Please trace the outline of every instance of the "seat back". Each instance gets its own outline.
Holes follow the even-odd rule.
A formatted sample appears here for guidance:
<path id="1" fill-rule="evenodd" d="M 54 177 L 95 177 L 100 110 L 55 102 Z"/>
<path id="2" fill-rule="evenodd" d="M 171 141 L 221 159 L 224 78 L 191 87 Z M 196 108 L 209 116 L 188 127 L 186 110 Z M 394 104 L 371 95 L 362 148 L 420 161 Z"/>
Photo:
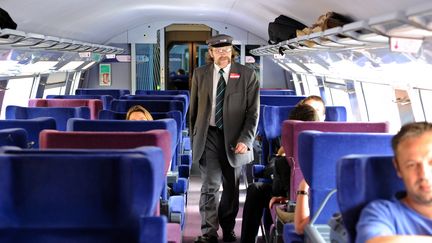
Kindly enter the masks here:
<path id="1" fill-rule="evenodd" d="M 190 94 L 189 90 L 136 90 L 135 93 L 135 95 L 176 95 L 180 94 L 185 95 L 188 97 L 188 101 L 190 98 Z"/>
<path id="2" fill-rule="evenodd" d="M 300 101 L 305 98 L 307 97 L 303 96 L 299 96 L 279 95 L 260 95 L 260 104 L 263 105 L 282 106 L 288 106 L 295 105 Z"/>
<path id="3" fill-rule="evenodd" d="M 121 96 L 120 99 L 131 100 L 176 100 L 180 101 L 184 103 L 185 111 L 186 113 L 189 107 L 189 100 L 188 96 L 184 94 L 172 95 L 159 94 L 157 95 L 129 95 Z"/>
<path id="4" fill-rule="evenodd" d="M 309 130 L 313 130 L 331 132 L 359 132 L 384 133 L 388 132 L 388 123 L 384 122 L 307 122 L 287 120 L 282 123 L 282 145 L 285 151 L 286 157 L 291 167 L 291 185 L 290 196 L 292 200 L 295 200 L 295 193 L 299 183 L 303 177 L 298 162 L 298 136 L 302 131 Z"/>
<path id="5" fill-rule="evenodd" d="M 177 110 L 181 112 L 182 116 L 182 129 L 185 129 L 186 125 L 185 123 L 186 119 L 186 112 L 185 107 L 183 102 L 176 100 L 122 100 L 114 99 L 111 103 L 111 107 L 112 111 L 121 112 L 127 112 L 129 108 L 135 105 L 140 105 L 147 109 L 150 113 L 155 112 L 167 112 Z"/>
<path id="6" fill-rule="evenodd" d="M 26 130 L 21 128 L 7 128 L 5 129 L 0 129 L 0 146 L 14 146 L 22 148 L 26 148 L 28 147 L 28 143 L 27 134 Z"/>
<path id="7" fill-rule="evenodd" d="M 393 157 L 389 155 L 351 155 L 341 158 L 337 163 L 337 196 L 338 202 L 343 219 L 350 238 L 350 242 L 355 242 L 356 234 L 356 226 L 362 209 L 370 202 L 377 199 L 391 199 L 397 192 L 405 190 L 403 182 L 397 175 L 392 161 Z"/>
<path id="8" fill-rule="evenodd" d="M 30 107 L 88 107 L 90 110 L 90 118 L 93 119 L 97 119 L 98 117 L 99 111 L 103 109 L 103 105 L 101 100 L 97 99 L 30 99 L 28 103 L 29 108 Z"/>
<path id="9" fill-rule="evenodd" d="M 165 119 L 150 121 L 138 121 L 116 120 L 88 120 L 73 118 L 68 121 L 67 131 L 76 131 L 111 132 L 141 132 L 153 130 L 158 129 L 163 129 L 168 131 L 170 135 L 171 141 L 170 140 L 171 150 L 174 152 L 178 143 L 178 133 L 177 126 L 176 122 L 172 119 Z"/>
<path id="10" fill-rule="evenodd" d="M 260 89 L 260 92 L 259 90 L 260 95 L 296 95 L 296 94 L 294 90 L 266 90 Z"/>
<path id="11" fill-rule="evenodd" d="M 139 242 L 139 225 L 142 217 L 152 216 L 157 206 L 164 179 L 162 162 L 163 158 L 161 149 L 153 147 L 142 148 L 139 153 L 118 153 L 114 154 L 106 153 L 67 153 L 67 152 L 48 154 L 41 151 L 33 150 L 28 154 L 0 154 L 0 171 L 2 179 L 0 183 L 0 216 L 1 220 L 0 225 L 2 242 L 124 242 L 124 238 L 129 242 Z"/>
<path id="12" fill-rule="evenodd" d="M 177 145 L 182 139 L 182 130 L 181 126 L 182 122 L 182 115 L 180 111 L 174 110 L 175 111 L 163 112 L 152 112 L 151 114 L 154 120 L 157 120 L 171 118 L 175 120 L 177 125 L 177 141 L 176 139 Z M 125 120 L 127 112 L 117 112 L 109 110 L 102 110 L 99 114 L 99 120 Z"/>
<path id="13" fill-rule="evenodd" d="M 298 143 L 299 162 L 304 178 L 310 187 L 309 208 L 310 206 L 310 216 L 314 217 L 318 209 L 329 192 L 336 188 L 336 162 L 342 157 L 351 154 L 392 154 L 391 143 L 392 134 L 384 133 L 323 132 L 317 131 L 304 131 L 299 134 Z M 324 209 L 317 219 L 316 223 L 322 224 L 327 223 L 333 214 L 340 211 L 337 202 L 336 197 L 332 197 L 327 203 Z M 357 191 L 352 191 L 353 195 Z"/>
<path id="14" fill-rule="evenodd" d="M 269 158 L 269 157 L 276 153 L 274 145 L 274 140 L 278 139 L 281 135 L 281 125 L 284 120 L 287 120 L 291 112 L 295 106 L 264 106 L 262 110 L 262 116 L 263 120 L 262 122 L 264 134 L 265 137 L 268 142 L 268 153 L 266 158 L 266 162 Z"/>
<path id="15" fill-rule="evenodd" d="M 46 98 L 49 99 L 98 99 L 102 101 L 103 105 L 103 109 L 110 109 L 110 104 L 113 98 L 111 95 L 47 95 Z"/>
<path id="16" fill-rule="evenodd" d="M 126 89 L 99 89 L 83 88 L 79 88 L 75 90 L 75 94 L 78 95 L 109 95 L 113 97 L 114 99 L 118 99 L 120 97 L 124 95 L 130 94 L 130 91 Z"/>
<path id="17" fill-rule="evenodd" d="M 347 121 L 347 114 L 346 107 L 344 106 L 326 106 L 326 117 L 325 121 Z"/>
<path id="18" fill-rule="evenodd" d="M 165 176 L 169 168 L 172 155 L 171 148 L 171 138 L 169 132 L 166 130 L 155 129 L 150 131 L 140 132 L 99 132 L 77 131 L 65 131 L 45 130 L 40 133 L 40 148 L 43 149 L 51 148 L 66 149 L 126 149 L 135 148 L 143 146 L 155 146 L 161 148 L 163 152 Z"/>
<path id="19" fill-rule="evenodd" d="M 4 120 L 0 120 L 0 129 L 13 128 L 20 128 L 24 129 L 27 133 L 27 138 L 28 142 L 27 147 L 32 148 L 39 148 L 39 135 L 42 130 L 47 129 L 51 129 L 56 130 L 56 122 L 54 118 L 46 117 L 38 117 L 40 118 L 26 119 Z"/>
<path id="20" fill-rule="evenodd" d="M 267 159 L 273 154 L 278 151 L 273 151 L 274 147 L 273 145 L 275 139 L 279 139 L 281 135 L 281 129 L 283 121 L 287 120 L 292 110 L 294 109 L 295 105 L 293 106 L 262 106 L 262 116 L 260 115 L 263 131 L 265 138 L 268 142 L 268 151 L 264 158 Z M 347 118 L 346 109 L 344 106 L 326 106 L 326 121 L 346 121 Z"/>
<path id="21" fill-rule="evenodd" d="M 64 131 L 66 130 L 67 120 L 70 118 L 79 118 L 90 119 L 90 111 L 88 107 L 30 107 L 10 106 L 6 106 L 6 120 L 23 119 L 31 119 L 41 117 L 51 117 L 55 119 L 56 123 L 56 129 Z"/>

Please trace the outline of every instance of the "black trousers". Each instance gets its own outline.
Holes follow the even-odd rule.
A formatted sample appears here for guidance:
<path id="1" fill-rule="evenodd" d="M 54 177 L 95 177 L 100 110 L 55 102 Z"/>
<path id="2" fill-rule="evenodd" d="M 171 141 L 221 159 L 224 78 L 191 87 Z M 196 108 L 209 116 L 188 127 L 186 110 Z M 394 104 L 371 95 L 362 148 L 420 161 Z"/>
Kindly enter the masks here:
<path id="1" fill-rule="evenodd" d="M 224 143 L 224 138 L 223 131 L 213 127 L 210 127 L 207 135 L 207 139 L 204 152 L 200 160 L 200 168 L 202 183 L 199 207 L 201 218 L 201 228 L 202 234 L 217 236 L 217 231 L 220 225 L 224 232 L 228 232 L 234 229 L 235 223 L 235 219 L 237 215 L 239 207 L 239 179 L 242 168 L 233 168 L 229 163 L 226 154 Z M 219 201 L 219 190 L 221 183 L 223 187 L 223 191 Z"/>
<path id="2" fill-rule="evenodd" d="M 270 214 L 268 207 L 270 201 L 272 196 L 272 184 L 266 183 L 262 183 L 258 182 L 249 184 L 247 191 L 246 198 L 243 210 L 241 236 L 241 243 L 254 243 L 258 232 L 261 219 L 262 219 L 264 210 L 268 211 L 263 219 L 267 221 L 265 222 L 270 224 L 272 220 Z"/>

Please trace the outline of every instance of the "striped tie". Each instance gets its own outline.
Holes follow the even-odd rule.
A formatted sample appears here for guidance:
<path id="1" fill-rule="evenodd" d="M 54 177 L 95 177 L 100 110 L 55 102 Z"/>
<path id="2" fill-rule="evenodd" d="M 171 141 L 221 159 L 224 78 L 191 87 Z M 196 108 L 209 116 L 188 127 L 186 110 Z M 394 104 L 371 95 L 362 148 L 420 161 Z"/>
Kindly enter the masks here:
<path id="1" fill-rule="evenodd" d="M 224 77 L 223 78 L 224 70 L 222 69 L 219 70 L 220 77 L 217 85 L 216 98 L 215 118 L 215 125 L 220 129 L 224 128 L 223 127 L 223 106 L 225 89 L 226 85 Z"/>

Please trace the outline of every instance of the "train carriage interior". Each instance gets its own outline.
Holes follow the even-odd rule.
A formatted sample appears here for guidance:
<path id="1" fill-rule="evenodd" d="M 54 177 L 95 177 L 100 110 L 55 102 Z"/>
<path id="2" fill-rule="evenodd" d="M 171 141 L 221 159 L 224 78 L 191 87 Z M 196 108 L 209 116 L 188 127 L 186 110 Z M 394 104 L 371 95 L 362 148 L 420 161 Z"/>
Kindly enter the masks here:
<path id="1" fill-rule="evenodd" d="M 218 33 L 233 36 L 234 61 L 254 70 L 259 83 L 260 111 L 254 147 L 254 160 L 242 167 L 240 190 L 240 208 L 235 224 L 236 242 L 241 242 L 242 211 L 248 185 L 255 182 L 272 183 L 268 178 L 261 178 L 275 151 L 273 144 L 278 138 L 285 148 L 291 179 L 289 203 L 295 201 L 295 191 L 302 178 L 316 186 L 310 193 L 317 201 L 311 200 L 312 218 L 301 237 L 294 232 L 293 224 L 279 221 L 274 208 L 263 213 L 272 220 L 261 220 L 256 243 L 303 242 L 354 242 L 353 213 L 342 211 L 342 217 L 349 217 L 348 236 L 340 240 L 329 222 L 333 215 L 358 201 L 350 202 L 345 186 L 355 179 L 369 186 L 360 176 L 373 178 L 371 174 L 351 171 L 351 163 L 367 164 L 378 170 L 377 160 L 388 164 L 392 155 L 390 140 L 404 124 L 423 121 L 432 123 L 432 2 L 427 0 L 395 0 L 391 1 L 357 0 L 317 0 L 305 1 L 283 0 L 228 0 L 224 1 L 154 0 L 57 1 L 1 0 L 0 5 L 0 136 L 0 200 L 0 242 L 179 242 L 190 243 L 201 234 L 199 207 L 201 181 L 199 164 L 192 163 L 190 120 L 192 79 L 195 69 L 208 63 L 209 46 L 205 41 Z M 300 123 L 288 121 L 288 114 L 300 100 L 310 95 L 321 96 L 327 113 L 325 121 Z M 153 119 L 146 121 L 126 121 L 128 109 L 135 105 L 146 107 Z M 82 190 L 73 186 L 83 187 L 94 179 L 96 184 Z M 354 192 L 367 199 L 367 192 Z M 341 170 L 356 176 L 349 179 Z M 317 188 L 324 183 L 332 188 Z M 102 172 L 92 179 L 91 173 Z M 324 177 L 327 183 L 316 182 Z M 111 176 L 107 182 L 102 179 Z"/>

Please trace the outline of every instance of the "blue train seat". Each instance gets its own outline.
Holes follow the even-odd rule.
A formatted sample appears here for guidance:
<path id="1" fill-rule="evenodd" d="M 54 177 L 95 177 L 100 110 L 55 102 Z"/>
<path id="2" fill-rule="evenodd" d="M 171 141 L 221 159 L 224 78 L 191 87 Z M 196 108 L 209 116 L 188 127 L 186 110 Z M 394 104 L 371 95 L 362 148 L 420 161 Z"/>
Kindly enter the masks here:
<path id="1" fill-rule="evenodd" d="M 28 143 L 27 134 L 26 130 L 21 128 L 7 128 L 5 129 L 0 129 L 0 146 L 15 146 L 21 148 L 26 148 L 28 147 Z"/>
<path id="2" fill-rule="evenodd" d="M 356 225 L 360 215 L 362 208 L 375 199 L 391 199 L 397 192 L 406 190 L 403 182 L 397 175 L 392 160 L 394 156 L 388 155 L 351 155 L 341 158 L 337 163 L 337 175 L 336 173 L 337 197 L 339 206 L 345 226 L 348 232 L 350 242 L 354 243 L 356 236 Z"/>
<path id="3" fill-rule="evenodd" d="M 290 194 L 291 200 L 295 200 L 295 193 L 300 182 L 303 178 L 302 172 L 299 165 L 299 152 L 298 137 L 301 132 L 307 130 L 313 130 L 331 132 L 350 132 L 373 133 L 384 133 L 388 132 L 388 123 L 384 122 L 308 122 L 287 120 L 282 123 L 282 144 L 284 148 L 286 157 L 291 167 L 290 188 Z"/>
<path id="4" fill-rule="evenodd" d="M 185 111 L 186 113 L 189 107 L 189 100 L 188 96 L 183 94 L 173 95 L 157 94 L 159 95 L 129 95 L 121 96 L 120 99 L 133 100 L 178 100 L 183 102 L 184 103 Z"/>
<path id="5" fill-rule="evenodd" d="M 259 123 L 262 130 L 261 134 L 263 135 L 265 143 L 263 143 L 263 156 L 262 158 L 263 164 L 266 164 L 270 157 L 278 151 L 273 151 L 274 147 L 273 145 L 275 139 L 279 139 L 281 135 L 281 130 L 282 124 L 284 120 L 288 120 L 289 115 L 295 106 L 275 106 L 263 105 L 259 108 L 261 108 L 260 119 Z M 346 108 L 343 106 L 326 106 L 326 121 L 346 121 L 347 119 Z"/>
<path id="6" fill-rule="evenodd" d="M 174 110 L 175 111 L 163 112 L 151 112 L 151 114 L 155 120 L 170 118 L 174 119 L 177 124 L 177 133 L 178 131 L 177 138 L 178 136 L 177 143 L 176 152 L 177 158 L 173 158 L 173 163 L 177 165 L 186 165 L 190 168 L 188 171 L 184 171 L 184 173 L 189 173 L 192 165 L 192 161 L 190 153 L 191 147 L 189 138 L 183 135 L 181 127 L 182 121 L 182 115 L 180 111 Z M 99 120 L 125 120 L 127 112 L 117 112 L 109 110 L 102 110 L 99 114 Z"/>
<path id="7" fill-rule="evenodd" d="M 53 148 L 62 149 L 69 149 L 73 148 L 78 149 L 126 149 L 144 146 L 156 146 L 162 148 L 164 159 L 165 177 L 167 174 L 169 169 L 172 156 L 171 147 L 171 137 L 168 130 L 157 129 L 141 132 L 133 131 L 135 132 L 95 131 L 63 131 L 45 130 L 40 133 L 40 145 L 41 149 Z M 182 226 L 184 225 L 184 208 L 185 202 L 182 195 L 181 200 L 174 197 L 169 199 L 172 204 L 178 204 L 181 211 L 172 213 Z M 179 178 L 179 184 L 183 184 L 183 186 L 178 188 L 179 193 L 186 193 L 188 184 L 185 178 Z M 166 192 L 162 192 L 162 196 L 164 200 L 168 200 Z"/>
<path id="8" fill-rule="evenodd" d="M 56 123 L 56 129 L 64 131 L 66 130 L 67 122 L 68 118 L 79 118 L 90 119 L 90 111 L 88 107 L 28 107 L 12 106 L 6 106 L 6 120 L 25 119 L 29 119 L 41 117 L 51 117 L 55 119 Z"/>
<path id="9" fill-rule="evenodd" d="M 313 237 L 321 230 L 328 233 L 330 228 L 326 225 L 334 213 L 339 212 L 338 204 L 335 196 L 330 197 L 322 211 L 318 213 L 319 209 L 324 202 L 326 198 L 336 187 L 336 162 L 342 157 L 353 153 L 362 154 L 391 153 L 391 142 L 392 134 L 382 133 L 336 132 L 302 131 L 298 138 L 298 144 L 299 162 L 304 178 L 310 187 L 309 205 L 311 221 L 305 228 L 305 240 Z"/>
<path id="10" fill-rule="evenodd" d="M 85 131 L 100 132 L 104 131 L 109 132 L 109 131 L 118 132 L 132 132 L 134 131 L 141 132 L 158 129 L 164 129 L 169 132 L 171 141 L 170 142 L 171 151 L 175 151 L 176 146 L 178 142 L 177 136 L 178 134 L 177 126 L 176 122 L 172 119 L 165 119 L 150 121 L 138 121 L 116 120 L 88 120 L 76 118 L 71 118 L 73 119 L 69 119 L 67 126 L 67 131 Z"/>
<path id="11" fill-rule="evenodd" d="M 129 108 L 135 105 L 140 105 L 147 109 L 150 113 L 155 112 L 166 112 L 176 110 L 180 111 L 182 114 L 182 124 L 181 128 L 184 129 L 186 128 L 186 109 L 182 101 L 174 100 L 157 100 L 159 101 L 153 100 L 124 100 L 114 99 L 111 103 L 111 110 L 118 112 L 127 112 Z"/>
<path id="12" fill-rule="evenodd" d="M 260 104 L 263 105 L 282 106 L 286 106 L 295 105 L 300 101 L 305 98 L 307 97 L 303 96 L 299 96 L 279 95 L 260 95 Z"/>
<path id="13" fill-rule="evenodd" d="M 4 120 L 0 120 L 0 129 L 13 128 L 21 128 L 26 130 L 28 143 L 27 148 L 39 148 L 39 135 L 42 130 L 47 129 L 56 129 L 56 122 L 54 118 L 46 117 L 37 117 L 39 118 L 27 119 Z"/>
<path id="14" fill-rule="evenodd" d="M 86 242 L 166 242 L 166 221 L 163 217 L 153 216 L 158 204 L 163 177 L 163 157 L 161 149 L 154 147 L 142 148 L 142 153 L 130 154 L 108 154 L 75 153 L 37 154 L 41 151 L 32 150 L 30 154 L 0 154 L 0 170 L 3 178 L 0 182 L 1 204 L 0 213 L 2 220 L 0 224 L 0 242 L 43 242 L 47 243 Z M 10 184 L 14 184 L 14 190 L 10 190 Z M 20 203 L 14 203 L 18 199 Z"/>
<path id="15" fill-rule="evenodd" d="M 259 95 L 296 95 L 296 94 L 294 90 L 280 89 L 260 89 L 259 93 L 261 94 Z"/>
<path id="16" fill-rule="evenodd" d="M 135 93 L 135 95 L 173 95 L 183 94 L 186 95 L 190 100 L 190 94 L 189 90 L 136 90 Z"/>
<path id="17" fill-rule="evenodd" d="M 114 99 L 118 99 L 120 97 L 124 95 L 130 94 L 130 91 L 126 89 L 101 89 L 83 88 L 79 88 L 75 90 L 75 95 L 109 95 L 113 97 Z"/>

